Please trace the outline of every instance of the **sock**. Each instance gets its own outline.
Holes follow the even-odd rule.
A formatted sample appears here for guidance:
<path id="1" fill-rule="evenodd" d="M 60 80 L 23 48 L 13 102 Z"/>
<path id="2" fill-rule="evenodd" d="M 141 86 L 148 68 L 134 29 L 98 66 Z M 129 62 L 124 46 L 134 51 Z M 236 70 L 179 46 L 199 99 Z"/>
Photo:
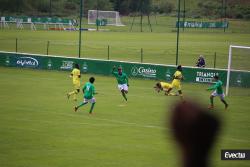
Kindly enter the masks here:
<path id="1" fill-rule="evenodd" d="M 127 102 L 127 98 L 125 92 L 122 92 L 122 95 Z"/>
<path id="2" fill-rule="evenodd" d="M 74 92 L 76 91 L 71 91 L 73 92 L 69 92 L 68 95 L 70 96 L 76 93 Z"/>
<path id="3" fill-rule="evenodd" d="M 73 91 L 68 93 L 69 96 L 73 95 L 73 99 L 76 100 L 76 96 L 78 93 L 78 91 L 76 90 Z"/>
<path id="4" fill-rule="evenodd" d="M 83 102 L 76 107 L 78 108 L 88 103 L 89 102 Z"/>
<path id="5" fill-rule="evenodd" d="M 212 107 L 213 105 L 213 98 L 210 98 L 210 103 Z"/>
<path id="6" fill-rule="evenodd" d="M 228 106 L 227 102 L 224 100 L 220 100 L 225 104 L 223 105 Z"/>
<path id="7" fill-rule="evenodd" d="M 91 114 L 95 105 L 95 103 L 92 103 L 91 108 L 89 112 Z"/>
<path id="8" fill-rule="evenodd" d="M 73 99 L 76 100 L 76 94 L 74 92 L 73 97 Z"/>

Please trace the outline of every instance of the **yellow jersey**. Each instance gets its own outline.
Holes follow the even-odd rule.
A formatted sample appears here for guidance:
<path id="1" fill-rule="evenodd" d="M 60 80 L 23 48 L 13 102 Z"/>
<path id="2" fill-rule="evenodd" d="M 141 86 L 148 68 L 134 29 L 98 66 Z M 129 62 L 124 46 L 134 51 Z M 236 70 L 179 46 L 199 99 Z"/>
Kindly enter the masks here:
<path id="1" fill-rule="evenodd" d="M 171 84 L 164 82 L 160 82 L 161 86 L 164 90 L 169 90 L 167 89 L 171 88 Z"/>
<path id="2" fill-rule="evenodd" d="M 175 79 L 173 80 L 177 80 L 174 82 L 178 81 L 179 83 L 180 81 L 183 77 L 181 71 L 177 71 L 174 73 L 174 77 Z"/>
<path id="3" fill-rule="evenodd" d="M 80 70 L 76 68 L 74 68 L 71 73 L 72 74 L 73 82 L 74 84 L 80 82 L 80 76 L 79 78 L 80 74 Z"/>
<path id="4" fill-rule="evenodd" d="M 172 82 L 171 86 L 172 88 L 176 88 L 177 90 L 181 90 L 181 80 L 183 77 L 181 71 L 176 71 L 174 74 L 174 78 L 175 78 Z"/>

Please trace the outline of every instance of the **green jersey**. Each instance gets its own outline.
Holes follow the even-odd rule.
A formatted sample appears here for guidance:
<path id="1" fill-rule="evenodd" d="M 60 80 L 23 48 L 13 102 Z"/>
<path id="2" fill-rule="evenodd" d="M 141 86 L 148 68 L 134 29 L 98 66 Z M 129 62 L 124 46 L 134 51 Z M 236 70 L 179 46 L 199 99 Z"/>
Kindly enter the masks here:
<path id="1" fill-rule="evenodd" d="M 128 84 L 128 78 L 126 74 L 122 72 L 121 76 L 120 74 L 117 73 L 119 72 L 112 72 L 112 74 L 116 77 L 118 84 Z"/>
<path id="2" fill-rule="evenodd" d="M 215 82 L 215 84 L 207 89 L 210 90 L 216 90 L 216 93 L 219 94 L 223 94 L 223 90 L 222 85 L 223 85 L 222 81 L 218 80 L 219 81 Z"/>
<path id="3" fill-rule="evenodd" d="M 89 82 L 85 83 L 85 84 L 82 90 L 83 90 L 84 94 L 84 98 L 88 99 L 92 99 L 95 93 L 95 88 L 93 84 Z"/>

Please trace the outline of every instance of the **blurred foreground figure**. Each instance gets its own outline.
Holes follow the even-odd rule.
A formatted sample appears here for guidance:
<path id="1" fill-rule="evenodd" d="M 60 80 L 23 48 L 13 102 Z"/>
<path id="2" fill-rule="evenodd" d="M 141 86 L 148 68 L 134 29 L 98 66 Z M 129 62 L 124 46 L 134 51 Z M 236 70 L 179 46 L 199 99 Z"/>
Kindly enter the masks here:
<path id="1" fill-rule="evenodd" d="M 176 140 L 180 147 L 182 154 L 182 160 L 183 164 L 182 167 L 208 167 L 208 156 L 212 146 L 216 138 L 216 136 L 220 126 L 220 121 L 214 116 L 208 113 L 207 109 L 204 108 L 193 102 L 187 101 L 181 101 L 173 108 L 171 120 L 171 125 L 173 130 L 173 134 Z"/>

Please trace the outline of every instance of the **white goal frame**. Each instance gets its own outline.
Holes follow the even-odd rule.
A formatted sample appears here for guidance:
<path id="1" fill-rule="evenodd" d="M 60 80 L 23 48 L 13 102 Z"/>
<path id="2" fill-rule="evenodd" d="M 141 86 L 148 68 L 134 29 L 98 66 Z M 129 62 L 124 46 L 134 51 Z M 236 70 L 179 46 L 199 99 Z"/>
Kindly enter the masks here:
<path id="1" fill-rule="evenodd" d="M 118 26 L 125 26 L 125 25 L 121 23 L 119 12 L 115 11 L 109 11 L 93 10 L 88 10 L 88 24 L 96 24 L 96 19 L 107 19 L 108 23 L 107 21 L 107 25 Z M 110 18 L 106 17 L 105 17 L 101 14 L 105 14 L 104 15 L 108 13 L 112 13 L 116 15 L 115 16 L 114 18 L 111 18 L 112 21 L 113 19 L 114 23 L 110 22 L 110 19 Z M 94 22 L 91 21 L 91 13 L 94 13 L 95 19 L 94 17 Z"/>
<path id="2" fill-rule="evenodd" d="M 250 46 L 242 46 L 234 45 L 230 45 L 229 49 L 228 60 L 227 76 L 226 91 L 226 96 L 228 96 L 229 89 L 230 77 L 231 68 L 232 58 L 232 48 L 248 49 L 250 49 Z"/>

